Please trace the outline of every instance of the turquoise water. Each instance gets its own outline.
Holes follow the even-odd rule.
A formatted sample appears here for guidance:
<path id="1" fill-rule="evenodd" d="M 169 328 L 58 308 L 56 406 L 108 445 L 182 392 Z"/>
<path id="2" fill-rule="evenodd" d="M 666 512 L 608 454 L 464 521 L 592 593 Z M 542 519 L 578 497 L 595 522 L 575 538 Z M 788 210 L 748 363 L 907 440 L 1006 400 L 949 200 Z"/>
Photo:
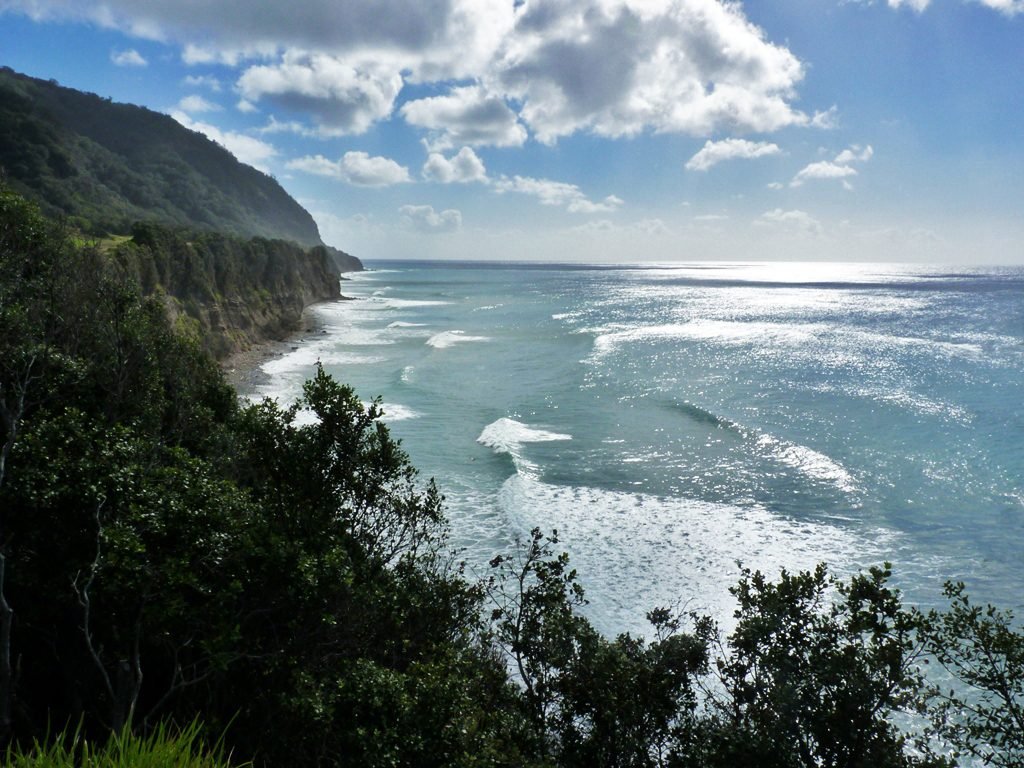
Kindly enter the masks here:
<path id="1" fill-rule="evenodd" d="M 558 531 L 588 591 L 590 617 L 607 633 L 643 629 L 645 612 L 656 605 L 678 605 L 711 613 L 728 623 L 738 563 L 768 572 L 811 567 L 822 559 L 842 573 L 890 559 L 909 599 L 926 606 L 937 599 L 944 579 L 964 579 L 975 596 L 1020 609 L 1024 595 L 1024 270 L 953 270 L 889 265 L 709 264 L 619 268 L 380 261 L 343 284 L 343 293 L 357 300 L 320 305 L 313 310 L 326 331 L 263 367 L 268 379 L 256 394 L 292 399 L 317 360 L 366 399 L 382 396 L 387 420 L 425 477 L 435 477 L 446 498 L 455 541 L 475 571 L 535 525 Z"/>

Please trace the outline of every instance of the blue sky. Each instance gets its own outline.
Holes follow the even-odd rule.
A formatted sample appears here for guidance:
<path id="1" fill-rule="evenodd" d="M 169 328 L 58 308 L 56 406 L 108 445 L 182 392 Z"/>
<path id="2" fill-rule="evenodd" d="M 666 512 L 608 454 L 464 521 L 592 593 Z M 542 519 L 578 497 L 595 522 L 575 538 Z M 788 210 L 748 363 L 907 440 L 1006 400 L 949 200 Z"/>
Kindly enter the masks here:
<path id="1" fill-rule="evenodd" d="M 106 0 L 0 0 L 0 63 L 34 76 L 166 112 L 274 176 L 314 214 L 326 241 L 364 258 L 474 258 L 637 261 L 786 259 L 1022 263 L 1024 255 L 1024 0 L 784 0 L 738 3 L 698 0 Z"/>

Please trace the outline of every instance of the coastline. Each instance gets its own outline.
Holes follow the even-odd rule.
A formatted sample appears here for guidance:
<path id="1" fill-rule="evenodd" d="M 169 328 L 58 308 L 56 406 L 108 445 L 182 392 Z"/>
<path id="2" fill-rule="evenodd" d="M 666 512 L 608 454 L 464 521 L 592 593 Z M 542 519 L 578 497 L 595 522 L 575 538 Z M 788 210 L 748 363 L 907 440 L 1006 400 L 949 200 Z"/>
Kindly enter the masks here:
<path id="1" fill-rule="evenodd" d="M 326 329 L 317 314 L 311 311 L 313 307 L 335 301 L 351 301 L 350 297 L 341 296 L 337 299 L 314 303 L 303 309 L 297 329 L 282 339 L 268 339 L 258 343 L 247 349 L 235 353 L 220 361 L 219 365 L 225 377 L 239 396 L 245 396 L 253 392 L 269 378 L 262 368 L 263 363 L 297 349 L 299 345 L 325 333 Z"/>

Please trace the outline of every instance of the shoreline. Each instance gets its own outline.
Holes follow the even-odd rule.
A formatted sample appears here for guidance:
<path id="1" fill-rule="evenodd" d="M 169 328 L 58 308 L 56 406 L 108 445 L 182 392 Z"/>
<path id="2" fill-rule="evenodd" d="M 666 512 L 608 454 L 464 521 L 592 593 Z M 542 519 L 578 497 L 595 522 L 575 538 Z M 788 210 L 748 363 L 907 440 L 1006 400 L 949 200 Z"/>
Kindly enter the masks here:
<path id="1" fill-rule="evenodd" d="M 297 349 L 301 344 L 327 332 L 321 319 L 311 310 L 317 306 L 335 301 L 351 301 L 351 297 L 342 297 L 312 304 L 304 308 L 300 317 L 298 329 L 281 339 L 268 339 L 257 343 L 247 349 L 236 352 L 219 362 L 220 368 L 226 379 L 240 397 L 250 395 L 261 385 L 268 381 L 269 377 L 262 369 L 263 363 Z"/>

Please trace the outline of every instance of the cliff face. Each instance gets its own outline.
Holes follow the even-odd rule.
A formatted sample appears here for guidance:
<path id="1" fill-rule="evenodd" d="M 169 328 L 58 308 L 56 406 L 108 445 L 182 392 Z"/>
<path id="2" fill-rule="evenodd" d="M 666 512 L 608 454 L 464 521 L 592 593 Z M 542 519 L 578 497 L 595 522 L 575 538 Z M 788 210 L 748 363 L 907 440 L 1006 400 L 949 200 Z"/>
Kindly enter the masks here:
<path id="1" fill-rule="evenodd" d="M 149 223 L 135 226 L 132 239 L 114 249 L 110 256 L 147 292 L 162 295 L 170 316 L 185 330 L 195 331 L 208 351 L 220 359 L 269 339 L 277 339 L 298 328 L 303 308 L 313 303 L 340 297 L 338 278 L 327 247 L 317 246 L 307 249 L 290 242 L 257 238 L 246 240 L 216 233 L 180 232 Z"/>

